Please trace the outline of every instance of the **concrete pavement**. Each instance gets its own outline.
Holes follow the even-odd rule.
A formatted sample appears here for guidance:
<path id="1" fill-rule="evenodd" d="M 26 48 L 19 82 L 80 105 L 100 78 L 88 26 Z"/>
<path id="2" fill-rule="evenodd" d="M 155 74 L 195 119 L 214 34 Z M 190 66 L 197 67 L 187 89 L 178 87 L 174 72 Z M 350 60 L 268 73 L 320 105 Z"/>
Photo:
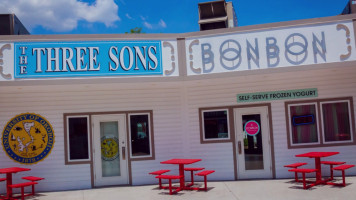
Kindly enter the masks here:
<path id="1" fill-rule="evenodd" d="M 172 199 L 187 200 L 302 200 L 334 200 L 338 199 L 347 200 L 356 198 L 356 177 L 347 177 L 345 182 L 350 183 L 345 187 L 338 187 L 327 185 L 320 185 L 304 191 L 301 183 L 296 183 L 291 179 L 265 180 L 250 180 L 234 181 L 208 182 L 209 191 L 182 191 L 174 195 L 169 195 L 167 190 L 159 190 L 156 185 L 134 186 L 129 186 L 102 188 L 94 189 L 56 192 L 40 192 L 36 197 L 29 197 L 25 199 L 42 200 L 110 200 L 114 199 L 131 200 L 143 200 L 147 199 L 158 200 L 168 200 Z M 341 177 L 335 177 L 340 181 Z M 201 185 L 203 183 L 197 183 Z"/>

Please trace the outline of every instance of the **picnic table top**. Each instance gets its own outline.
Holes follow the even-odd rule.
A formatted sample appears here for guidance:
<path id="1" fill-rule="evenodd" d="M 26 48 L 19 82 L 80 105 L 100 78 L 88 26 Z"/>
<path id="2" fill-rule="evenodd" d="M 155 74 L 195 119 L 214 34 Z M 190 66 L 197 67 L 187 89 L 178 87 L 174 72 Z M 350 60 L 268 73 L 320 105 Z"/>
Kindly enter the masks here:
<path id="1" fill-rule="evenodd" d="M 176 159 L 172 159 L 160 162 L 162 164 L 193 164 L 193 163 L 201 161 L 201 159 L 180 159 L 174 158 Z"/>
<path id="2" fill-rule="evenodd" d="M 23 171 L 29 171 L 32 169 L 26 168 L 15 167 L 11 167 L 9 168 L 0 168 L 0 173 L 4 174 L 5 173 L 15 173 Z"/>
<path id="3" fill-rule="evenodd" d="M 333 156 L 334 155 L 339 154 L 339 152 L 307 152 L 309 153 L 299 154 L 295 156 L 298 157 L 308 157 L 312 158 L 323 157 Z"/>

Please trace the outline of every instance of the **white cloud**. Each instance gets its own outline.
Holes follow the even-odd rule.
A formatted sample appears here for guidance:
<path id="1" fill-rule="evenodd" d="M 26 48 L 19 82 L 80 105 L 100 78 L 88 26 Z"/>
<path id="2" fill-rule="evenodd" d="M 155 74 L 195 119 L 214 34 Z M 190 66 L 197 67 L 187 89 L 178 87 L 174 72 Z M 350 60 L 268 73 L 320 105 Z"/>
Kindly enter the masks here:
<path id="1" fill-rule="evenodd" d="M 95 22 L 100 22 L 105 24 L 108 27 L 116 26 L 113 24 L 121 19 L 118 16 L 118 5 L 112 0 L 96 0 L 94 4 L 89 5 L 88 3 L 73 0 L 1 0 L 0 9 L 0 13 L 13 13 L 18 17 L 28 30 L 30 30 L 37 26 L 43 26 L 44 28 L 59 32 L 72 30 L 76 28 L 79 20 L 84 20 L 92 23 Z"/>
<path id="2" fill-rule="evenodd" d="M 133 19 L 127 12 L 125 15 L 127 18 L 132 20 Z"/>
<path id="3" fill-rule="evenodd" d="M 143 22 L 143 26 L 144 26 L 149 29 L 155 29 L 166 28 L 167 26 L 165 22 L 161 19 L 160 20 L 158 23 L 150 23 L 144 20 Z"/>
<path id="4" fill-rule="evenodd" d="M 153 25 L 147 22 L 144 22 L 143 24 L 146 28 L 151 29 L 153 29 Z"/>
<path id="5" fill-rule="evenodd" d="M 140 16 L 141 20 L 145 21 L 147 19 L 141 15 Z"/>
<path id="6" fill-rule="evenodd" d="M 160 26 L 163 28 L 166 28 L 167 26 L 165 22 L 161 19 L 160 18 L 159 25 Z"/>

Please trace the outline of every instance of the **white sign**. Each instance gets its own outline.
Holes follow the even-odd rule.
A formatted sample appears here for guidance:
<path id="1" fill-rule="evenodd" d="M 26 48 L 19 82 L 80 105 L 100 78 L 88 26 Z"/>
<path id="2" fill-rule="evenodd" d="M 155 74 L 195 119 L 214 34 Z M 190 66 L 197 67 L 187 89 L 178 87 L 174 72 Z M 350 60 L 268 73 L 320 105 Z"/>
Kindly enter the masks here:
<path id="1" fill-rule="evenodd" d="M 315 25 L 290 27 L 286 28 L 276 28 L 268 30 L 229 34 L 217 36 L 190 38 L 186 40 L 187 70 L 187 75 L 194 75 L 220 73 L 226 72 L 273 68 L 327 63 L 339 62 L 356 60 L 354 31 L 352 21 L 340 22 Z"/>

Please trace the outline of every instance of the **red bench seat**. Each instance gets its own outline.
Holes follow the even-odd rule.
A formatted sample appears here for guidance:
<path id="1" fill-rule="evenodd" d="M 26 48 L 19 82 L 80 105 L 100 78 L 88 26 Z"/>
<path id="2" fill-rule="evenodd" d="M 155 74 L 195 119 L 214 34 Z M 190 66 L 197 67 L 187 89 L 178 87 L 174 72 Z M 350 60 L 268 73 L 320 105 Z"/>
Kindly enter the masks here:
<path id="1" fill-rule="evenodd" d="M 321 164 L 332 165 L 339 165 L 344 164 L 347 162 L 339 161 L 321 161 Z"/>
<path id="2" fill-rule="evenodd" d="M 185 171 L 199 171 L 204 169 L 206 168 L 184 168 Z"/>
<path id="3" fill-rule="evenodd" d="M 338 165 L 345 164 L 345 162 L 335 161 L 321 161 L 321 164 L 328 165 L 330 165 L 330 179 L 328 180 L 332 180 L 334 179 L 333 176 L 333 171 L 332 169 L 334 165 Z"/>
<path id="4" fill-rule="evenodd" d="M 167 179 L 179 179 L 183 177 L 179 175 L 158 175 L 160 176 L 156 176 L 156 178 Z"/>
<path id="5" fill-rule="evenodd" d="M 39 180 L 43 180 L 45 179 L 41 177 L 29 176 L 25 176 L 27 177 L 22 177 L 22 179 L 27 180 L 32 182 L 41 181 Z M 35 195 L 35 188 L 33 184 L 32 187 L 32 195 Z"/>
<path id="6" fill-rule="evenodd" d="M 148 174 L 155 175 L 161 175 L 170 171 L 171 170 L 159 170 L 157 171 L 151 172 Z M 159 188 L 162 189 L 163 189 L 162 185 L 161 178 L 159 178 Z"/>
<path id="7" fill-rule="evenodd" d="M 32 181 L 37 181 L 44 180 L 44 178 L 40 177 L 29 176 L 25 177 L 22 177 L 22 179 Z"/>
<path id="8" fill-rule="evenodd" d="M 207 170 L 200 172 L 195 174 L 195 175 L 200 176 L 206 176 L 210 174 L 216 172 L 213 170 Z"/>
<path id="9" fill-rule="evenodd" d="M 174 190 L 173 192 L 172 188 L 173 190 L 172 184 L 172 180 L 176 179 L 180 179 L 184 176 L 176 175 L 160 175 L 156 176 L 156 178 L 163 179 L 168 179 L 169 181 L 169 194 L 171 195 L 178 192 L 178 190 Z"/>
<path id="10" fill-rule="evenodd" d="M 284 165 L 284 167 L 292 168 L 295 168 L 308 164 L 306 163 L 292 163 L 294 164 Z"/>
<path id="11" fill-rule="evenodd" d="M 24 187 L 36 185 L 34 184 L 39 184 L 36 182 L 23 182 L 25 183 L 21 183 L 9 185 L 9 187 L 14 188 L 21 188 L 21 199 L 24 200 L 25 195 L 26 196 L 28 196 L 32 195 L 32 193 L 27 195 L 24 194 Z"/>
<path id="12" fill-rule="evenodd" d="M 344 164 L 346 165 L 341 165 L 337 167 L 332 168 L 335 170 L 345 170 L 353 167 L 356 165 L 348 165 Z"/>
<path id="13" fill-rule="evenodd" d="M 345 187 L 346 186 L 345 175 L 345 170 L 351 168 L 355 166 L 356 165 L 350 165 L 344 164 L 346 165 L 341 165 L 333 168 L 333 170 L 342 171 L 342 173 L 343 183 L 339 184 L 335 183 L 331 183 L 331 185 L 341 186 Z"/>
<path id="14" fill-rule="evenodd" d="M 204 186 L 203 190 L 207 191 L 207 175 L 208 175 L 215 172 L 215 170 L 204 170 L 204 171 L 197 173 L 194 175 L 200 176 L 204 176 Z"/>
<path id="15" fill-rule="evenodd" d="M 306 181 L 305 176 L 306 173 L 310 173 L 317 172 L 317 169 L 313 169 L 299 168 L 293 168 L 295 169 L 290 169 L 287 171 L 298 173 L 302 173 L 303 179 L 303 189 L 307 189 L 311 187 L 311 185 L 306 185 Z"/>
<path id="16" fill-rule="evenodd" d="M 0 178 L 0 182 L 5 181 L 6 181 L 6 178 Z"/>
<path id="17" fill-rule="evenodd" d="M 188 187 L 194 185 L 194 179 L 193 172 L 195 171 L 199 171 L 204 169 L 206 168 L 184 168 L 185 171 L 190 171 L 191 173 L 191 183 L 186 186 Z"/>
<path id="18" fill-rule="evenodd" d="M 171 171 L 169 170 L 160 170 L 152 172 L 151 172 L 148 174 L 155 175 L 161 175 L 165 173 Z"/>
<path id="19" fill-rule="evenodd" d="M 297 168 L 304 165 L 307 165 L 307 163 L 292 163 L 294 164 L 284 165 L 284 167 L 291 168 Z M 298 182 L 299 182 L 297 172 L 295 172 L 295 181 Z"/>

